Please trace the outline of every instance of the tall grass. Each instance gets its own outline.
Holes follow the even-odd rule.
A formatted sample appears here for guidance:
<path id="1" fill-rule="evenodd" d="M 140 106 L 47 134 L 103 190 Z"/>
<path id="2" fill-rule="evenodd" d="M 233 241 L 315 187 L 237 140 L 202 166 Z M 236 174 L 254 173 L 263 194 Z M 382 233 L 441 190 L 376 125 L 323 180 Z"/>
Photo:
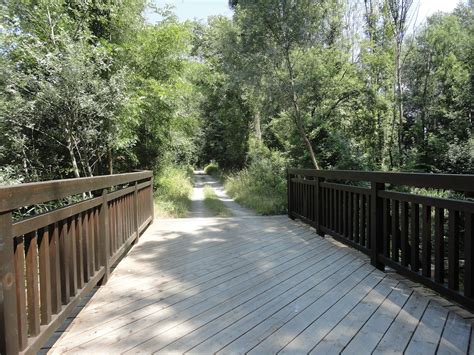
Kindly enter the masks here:
<path id="1" fill-rule="evenodd" d="M 232 215 L 232 213 L 218 197 L 215 192 L 213 188 L 207 185 L 204 188 L 204 204 L 215 216 L 222 217 L 228 217 Z"/>
<path id="2" fill-rule="evenodd" d="M 238 203 L 253 210 L 259 214 L 266 215 L 286 214 L 286 188 L 279 186 L 273 186 L 264 182 L 266 181 L 256 181 L 254 176 L 247 168 L 236 173 L 226 176 L 225 181 L 225 188 L 228 194 Z"/>
<path id="3" fill-rule="evenodd" d="M 189 210 L 191 205 L 191 196 L 193 191 L 192 176 L 192 170 L 185 167 L 175 167 L 170 166 L 163 168 L 155 179 L 155 215 L 162 217 L 185 217 Z"/>

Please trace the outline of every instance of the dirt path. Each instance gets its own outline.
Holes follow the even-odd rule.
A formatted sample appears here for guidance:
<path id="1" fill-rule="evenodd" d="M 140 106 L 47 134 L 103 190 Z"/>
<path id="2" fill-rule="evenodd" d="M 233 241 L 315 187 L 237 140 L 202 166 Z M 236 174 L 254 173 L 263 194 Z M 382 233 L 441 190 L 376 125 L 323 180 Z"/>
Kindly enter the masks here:
<path id="1" fill-rule="evenodd" d="M 222 185 L 217 180 L 201 171 L 194 171 L 194 189 L 193 191 L 191 209 L 187 217 L 192 218 L 203 218 L 214 217 L 214 214 L 205 207 L 204 202 L 204 187 L 207 185 L 213 188 L 218 197 L 231 212 L 233 217 L 250 216 L 257 216 L 254 212 L 241 206 L 227 195 Z"/>

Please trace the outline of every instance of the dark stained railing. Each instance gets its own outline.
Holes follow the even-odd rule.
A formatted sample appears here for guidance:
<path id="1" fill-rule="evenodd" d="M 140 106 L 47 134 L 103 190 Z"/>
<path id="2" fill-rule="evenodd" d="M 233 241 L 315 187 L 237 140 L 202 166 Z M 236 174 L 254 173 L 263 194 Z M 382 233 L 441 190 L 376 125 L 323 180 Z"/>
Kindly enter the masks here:
<path id="1" fill-rule="evenodd" d="M 371 256 L 371 264 L 382 270 L 387 266 L 408 277 L 429 287 L 474 310 L 474 201 L 465 198 L 474 191 L 474 175 L 461 175 L 375 172 L 324 170 L 288 169 L 288 214 L 290 218 L 298 218 L 314 227 L 322 237 L 326 234 Z M 399 192 L 413 187 L 454 191 L 460 195 L 460 199 L 453 199 L 433 197 L 404 192 Z"/>
<path id="2" fill-rule="evenodd" d="M 106 284 L 111 267 L 128 249 L 131 244 L 137 241 L 140 234 L 153 220 L 153 193 L 152 172 L 145 171 L 124 174 L 23 184 L 0 188 L 0 354 L 36 353 L 66 318 L 83 297 L 98 284 Z M 62 201 L 78 195 L 82 201 L 25 218 L 13 218 L 29 207 L 53 201 Z"/>

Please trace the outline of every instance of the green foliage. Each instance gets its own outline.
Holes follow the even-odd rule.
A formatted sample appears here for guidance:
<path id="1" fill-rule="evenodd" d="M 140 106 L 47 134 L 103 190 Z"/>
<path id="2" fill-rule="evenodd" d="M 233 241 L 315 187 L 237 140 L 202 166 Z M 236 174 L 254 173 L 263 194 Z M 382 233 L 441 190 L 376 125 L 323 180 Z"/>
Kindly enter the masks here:
<path id="1" fill-rule="evenodd" d="M 177 167 L 168 166 L 161 169 L 155 176 L 154 184 L 155 196 L 155 212 L 158 216 L 165 217 L 184 217 L 186 216 L 191 204 L 191 197 L 193 189 L 192 180 L 192 174 L 188 168 L 183 166 Z"/>
<path id="2" fill-rule="evenodd" d="M 225 177 L 225 187 L 230 196 L 234 198 L 239 203 L 254 210 L 258 213 L 263 215 L 282 214 L 286 212 L 287 201 L 286 184 L 286 167 L 289 161 L 280 153 L 275 151 L 271 151 L 263 147 L 253 148 L 250 158 L 251 162 L 248 168 L 242 170 L 236 173 L 231 174 Z"/>
<path id="3" fill-rule="evenodd" d="M 207 185 L 204 188 L 204 204 L 206 208 L 212 212 L 215 216 L 220 217 L 228 217 L 232 215 L 231 211 L 230 211 L 218 197 L 215 192 L 213 188 Z"/>
<path id="4" fill-rule="evenodd" d="M 211 162 L 211 163 L 207 165 L 204 169 L 205 174 L 210 175 L 215 175 L 219 173 L 219 167 L 217 163 Z"/>

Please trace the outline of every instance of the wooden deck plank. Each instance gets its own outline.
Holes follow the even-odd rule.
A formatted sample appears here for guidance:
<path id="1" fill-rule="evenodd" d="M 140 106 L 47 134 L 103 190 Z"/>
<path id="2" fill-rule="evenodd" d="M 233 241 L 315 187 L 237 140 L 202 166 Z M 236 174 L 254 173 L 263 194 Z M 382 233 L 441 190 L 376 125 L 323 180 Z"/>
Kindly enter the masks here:
<path id="1" fill-rule="evenodd" d="M 388 278 L 384 278 L 384 280 L 371 291 L 353 310 L 330 331 L 311 351 L 312 354 L 323 354 L 338 353 L 342 351 L 360 329 L 373 314 L 397 285 L 398 281 Z"/>
<path id="2" fill-rule="evenodd" d="M 382 281 L 385 275 L 378 271 L 374 271 L 351 290 L 347 293 L 335 304 L 325 312 L 322 316 L 318 318 L 303 331 L 298 335 L 279 352 L 282 354 L 309 353 L 322 338 L 339 322 L 375 287 Z"/>
<path id="3" fill-rule="evenodd" d="M 348 292 L 352 290 L 355 286 L 363 281 L 373 271 L 373 267 L 364 264 L 362 267 L 353 272 L 350 276 L 339 283 L 322 297 L 320 298 L 290 320 L 283 326 L 266 338 L 248 353 L 251 354 L 276 353 L 280 351 L 293 339 L 310 325 L 313 320 L 317 318 L 338 301 Z"/>
<path id="4" fill-rule="evenodd" d="M 227 219 L 199 218 L 161 221 L 153 225 L 115 269 L 106 286 L 100 287 L 50 350 L 53 354 L 74 354 L 139 352 L 182 353 L 303 353 L 366 353 L 374 350 L 378 353 L 420 352 L 466 353 L 473 336 L 467 336 L 472 330 L 469 322 L 442 307 L 429 297 L 420 295 L 389 275 L 374 269 L 366 256 L 331 240 L 318 237 L 311 228 L 283 217 L 228 218 Z"/>
<path id="5" fill-rule="evenodd" d="M 345 354 L 358 354 L 371 352 L 374 350 L 378 343 L 392 323 L 413 291 L 405 287 L 401 283 L 399 286 L 391 292 L 391 293 L 367 322 L 359 331 L 347 346 L 342 353 Z"/>
<path id="6" fill-rule="evenodd" d="M 417 292 L 413 292 L 409 299 L 399 314 L 385 334 L 375 349 L 374 354 L 401 354 L 405 349 L 423 314 L 429 302 L 429 298 L 422 295 Z"/>
<path id="7" fill-rule="evenodd" d="M 257 346 L 260 342 L 273 334 L 275 330 L 280 328 L 299 313 L 304 311 L 307 307 L 311 305 L 330 291 L 338 284 L 342 282 L 352 274 L 352 273 L 363 265 L 355 260 L 340 267 L 337 272 L 330 275 L 308 292 L 304 294 L 276 312 L 266 319 L 262 320 L 255 326 L 219 351 L 218 353 L 242 353 L 250 350 Z"/>
<path id="8" fill-rule="evenodd" d="M 266 249 L 263 255 L 260 249 L 256 250 L 247 250 L 241 254 L 237 252 L 231 257 L 229 256 L 222 264 L 215 261 L 208 264 L 198 265 L 190 270 L 186 269 L 182 272 L 178 272 L 171 274 L 165 273 L 166 277 L 164 282 L 160 277 L 155 277 L 156 281 L 152 278 L 146 283 L 150 286 L 146 289 L 135 290 L 128 287 L 126 293 L 115 292 L 121 297 L 116 297 L 115 300 L 110 301 L 113 295 L 109 293 L 109 303 L 96 301 L 95 306 L 90 308 L 84 315 L 88 317 L 92 317 L 101 318 L 100 314 L 112 310 L 117 311 L 126 305 L 131 310 L 142 307 L 154 302 L 158 292 L 163 297 L 169 296 L 168 291 L 179 292 L 186 289 L 182 282 L 192 282 L 192 288 L 220 277 L 225 277 L 229 272 L 238 271 L 244 271 L 250 267 L 249 260 L 257 257 L 261 260 L 265 260 L 272 257 L 278 257 L 286 252 L 291 245 L 284 243 L 276 244 L 271 250 Z M 294 246 L 295 251 L 305 249 L 308 251 L 308 245 L 300 243 L 300 245 Z M 122 310 L 119 314 L 123 314 L 127 310 Z M 181 287 L 181 291 L 176 288 Z"/>
<path id="9" fill-rule="evenodd" d="M 440 342 L 438 350 L 438 354 L 466 354 L 468 351 L 470 335 L 472 327 L 462 318 L 454 312 L 450 312 L 447 319 Z"/>
<path id="10" fill-rule="evenodd" d="M 318 261 L 313 259 L 317 254 L 311 253 L 312 249 L 307 246 L 307 250 L 295 254 L 287 252 L 287 255 L 278 255 L 275 261 L 270 260 L 268 264 L 259 265 L 263 270 L 260 274 L 253 272 L 255 265 L 250 265 L 248 270 L 243 270 L 227 274 L 227 278 L 223 280 L 217 280 L 213 283 L 206 283 L 205 288 L 201 287 L 196 289 L 195 293 L 190 295 L 183 292 L 177 293 L 174 300 L 167 299 L 166 302 L 156 302 L 149 307 L 135 309 L 127 314 L 121 316 L 121 319 L 116 319 L 110 324 L 101 324 L 100 330 L 95 329 L 88 333 L 81 333 L 81 338 L 70 342 L 69 348 L 82 344 L 88 341 L 88 335 L 99 338 L 102 344 L 106 339 L 111 338 L 114 344 L 117 340 L 117 334 L 108 334 L 119 328 L 119 332 L 124 330 L 123 327 L 133 323 L 133 327 L 135 332 L 142 329 L 145 333 L 148 331 L 147 327 L 154 324 L 157 320 L 153 317 L 157 312 L 162 311 L 158 316 L 160 319 L 166 315 L 165 309 L 171 304 L 173 305 L 173 311 L 180 311 L 195 304 L 202 303 L 210 297 L 223 292 L 223 290 L 232 295 L 232 287 L 251 281 L 253 285 L 261 282 L 268 278 L 274 278 L 278 272 L 287 270 L 293 264 L 297 265 L 305 261 L 309 263 Z M 321 254 L 327 249 L 316 243 L 312 248 L 319 248 Z M 85 318 L 86 325 L 90 319 Z M 127 328 L 125 330 L 127 336 L 129 336 Z M 140 320 L 139 324 L 136 320 Z"/>
<path id="11" fill-rule="evenodd" d="M 179 350 L 183 352 L 207 352 L 211 351 L 210 344 L 203 344 L 203 341 L 214 337 L 221 342 L 225 337 L 234 339 L 242 333 L 242 329 L 238 327 L 239 321 L 243 319 L 249 320 L 248 316 L 255 321 L 262 318 L 265 314 L 270 315 L 269 312 L 274 312 L 276 302 L 281 307 L 290 302 L 308 290 L 314 285 L 315 279 L 320 279 L 323 275 L 334 273 L 334 268 L 343 260 L 351 260 L 348 254 L 334 253 L 317 262 L 317 268 L 308 269 L 307 272 L 296 275 L 278 286 L 279 292 L 276 288 L 270 292 L 263 293 L 251 300 L 240 305 L 231 311 L 220 315 L 196 330 L 187 334 L 169 346 L 165 347 L 162 351 L 174 351 Z M 199 345 L 204 347 L 202 350 L 193 348 Z M 258 314 L 259 318 L 255 318 L 256 311 Z M 214 350 L 218 351 L 219 347 Z"/>
<path id="12" fill-rule="evenodd" d="M 205 331 L 196 335 L 196 339 L 192 339 L 186 344 L 190 345 L 188 352 L 194 353 L 211 352 L 216 352 L 235 340 L 251 331 L 251 334 L 257 334 L 254 328 L 266 319 L 270 317 L 285 308 L 289 315 L 298 310 L 296 303 L 301 307 L 305 300 L 318 295 L 314 293 L 318 285 L 338 272 L 347 265 L 354 262 L 354 257 L 348 253 L 335 260 L 331 259 L 329 265 L 318 272 L 305 282 L 286 294 L 272 300 L 257 310 L 258 317 L 254 312 L 248 314 L 234 322 L 234 319 L 226 314 L 221 318 L 231 323 L 229 327 L 222 328 L 218 318 L 214 324 L 210 323 L 206 326 L 211 330 L 206 334 Z M 198 346 L 193 346 L 192 340 L 196 341 Z M 209 337 L 206 337 L 209 333 L 213 335 Z M 204 336 L 199 339 L 200 334 Z M 306 294 L 311 294 L 311 296 L 306 296 Z M 212 327 L 215 327 L 213 332 Z"/>
<path id="13" fill-rule="evenodd" d="M 407 354 L 431 354 L 436 352 L 448 315 L 448 310 L 434 302 L 430 302 L 424 313 L 422 318 L 405 352 Z"/>
<path id="14" fill-rule="evenodd" d="M 159 285 L 160 290 L 153 290 L 153 292 L 150 299 L 146 302 L 141 298 L 143 294 L 138 297 L 138 301 L 141 304 L 128 304 L 130 310 L 140 309 L 157 301 L 156 300 L 157 292 L 159 293 L 162 299 L 178 294 L 184 291 L 196 288 L 196 294 L 204 290 L 202 286 L 204 285 L 208 287 L 219 284 L 223 280 L 230 279 L 237 270 L 242 274 L 251 270 L 253 266 L 249 262 L 248 260 L 241 260 L 240 262 L 232 264 L 229 272 L 221 272 L 223 269 L 218 268 L 220 274 L 210 273 L 204 274 L 208 278 L 199 280 L 190 278 L 188 281 L 194 281 L 191 285 L 186 284 L 182 285 L 182 280 L 177 280 L 174 284 L 166 286 L 174 286 L 178 285 L 180 287 L 172 287 L 168 288 Z M 261 262 L 269 258 L 279 258 L 283 253 L 281 249 L 287 249 L 289 245 L 284 245 L 278 249 L 278 253 L 270 254 L 260 258 Z M 99 305 L 91 308 L 92 312 L 97 313 L 97 317 L 100 317 L 99 310 L 103 313 L 107 310 L 100 304 Z M 308 245 L 303 245 L 303 248 L 306 248 L 306 252 L 310 252 L 314 248 L 319 247 L 319 244 L 315 244 L 314 247 L 308 247 Z M 118 305 L 115 303 L 112 309 L 117 310 Z M 123 316 L 125 310 L 121 310 L 118 314 Z M 166 302 L 170 303 L 169 298 Z M 118 297 L 119 301 L 122 297 Z M 187 288 L 186 286 L 191 286 Z"/>
<path id="15" fill-rule="evenodd" d="M 178 307 L 178 312 L 176 316 L 163 319 L 159 317 L 152 319 L 147 319 L 146 322 L 140 321 L 134 328 L 134 332 L 132 335 L 125 333 L 123 337 L 123 342 L 128 343 L 131 336 L 138 341 L 140 351 L 149 351 L 158 349 L 148 349 L 149 346 L 153 348 L 159 344 L 159 338 L 166 337 L 166 342 L 170 343 L 177 338 L 180 333 L 187 330 L 191 331 L 201 324 L 205 323 L 213 318 L 215 312 L 224 313 L 229 310 L 265 291 L 272 289 L 273 286 L 303 270 L 316 261 L 308 259 L 303 263 L 295 265 L 297 269 L 290 272 L 291 268 L 287 270 L 283 269 L 281 273 L 265 273 L 260 276 L 257 273 L 255 276 L 238 283 L 227 285 L 217 288 L 210 294 L 192 299 L 188 303 L 184 303 Z M 114 348 L 121 346 L 121 342 L 114 342 Z M 150 333 L 149 327 L 154 326 L 154 332 Z M 189 319 L 191 322 L 186 323 Z M 192 323 L 190 327 L 188 323 Z"/>

